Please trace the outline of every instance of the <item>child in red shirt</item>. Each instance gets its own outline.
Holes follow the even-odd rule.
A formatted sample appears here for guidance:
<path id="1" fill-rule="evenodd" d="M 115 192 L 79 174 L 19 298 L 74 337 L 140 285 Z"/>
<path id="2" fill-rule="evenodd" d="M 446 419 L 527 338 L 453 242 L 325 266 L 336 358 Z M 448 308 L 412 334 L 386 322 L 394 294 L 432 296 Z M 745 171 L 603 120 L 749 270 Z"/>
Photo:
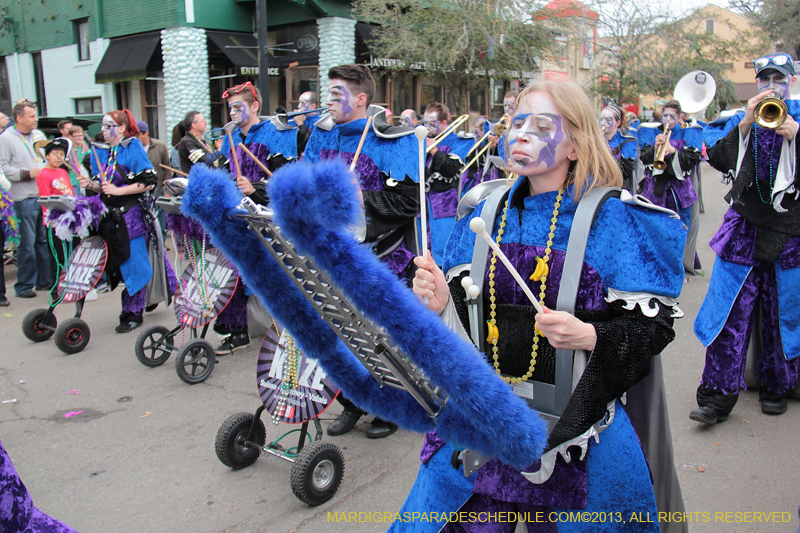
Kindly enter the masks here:
<path id="1" fill-rule="evenodd" d="M 39 192 L 39 196 L 49 196 L 54 195 L 75 196 L 71 183 L 68 172 L 62 168 L 66 155 L 69 151 L 69 143 L 64 138 L 59 138 L 49 143 L 45 148 L 45 157 L 47 160 L 47 164 L 40 172 L 36 179 Z M 47 212 L 46 208 L 43 208 L 43 220 L 46 219 Z"/>
<path id="2" fill-rule="evenodd" d="M 40 196 L 62 195 L 74 197 L 74 191 L 67 171 L 61 168 L 70 148 L 67 139 L 59 138 L 46 145 L 45 150 L 46 166 L 42 168 L 36 180 Z M 58 283 L 58 275 L 61 269 L 65 268 L 68 257 L 68 250 L 77 245 L 79 241 L 76 237 L 71 243 L 62 241 L 53 233 L 48 237 L 52 239 L 51 247 L 55 252 L 55 261 L 51 261 L 51 269 L 55 282 L 53 290 Z M 46 226 L 47 214 L 47 209 L 43 207 L 43 220 Z"/>

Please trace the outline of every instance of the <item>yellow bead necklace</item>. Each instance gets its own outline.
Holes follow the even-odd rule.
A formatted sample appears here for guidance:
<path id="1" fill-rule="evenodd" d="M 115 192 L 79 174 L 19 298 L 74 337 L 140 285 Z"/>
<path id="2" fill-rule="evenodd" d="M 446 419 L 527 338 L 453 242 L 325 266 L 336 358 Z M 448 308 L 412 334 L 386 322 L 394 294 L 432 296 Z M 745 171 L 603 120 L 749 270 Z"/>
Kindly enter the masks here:
<path id="1" fill-rule="evenodd" d="M 539 331 L 536 325 L 533 340 L 530 365 L 527 373 L 520 377 L 508 377 L 501 375 L 497 342 L 499 338 L 499 332 L 496 321 L 496 307 L 495 284 L 494 280 L 497 258 L 496 253 L 493 251 L 489 269 L 490 320 L 488 321 L 490 334 L 488 340 L 492 346 L 492 355 L 495 371 L 504 381 L 514 384 L 526 381 L 532 376 L 535 369 L 539 340 Z M 564 188 L 558 189 L 558 194 L 554 204 L 553 215 L 543 260 L 545 267 L 549 262 L 554 235 Z M 532 278 L 541 281 L 539 299 L 541 306 L 544 302 L 548 269 L 538 276 L 532 276 Z M 504 207 L 496 242 L 500 244 L 505 230 L 508 201 L 506 201 Z M 541 272 L 539 267 L 536 272 Z"/>

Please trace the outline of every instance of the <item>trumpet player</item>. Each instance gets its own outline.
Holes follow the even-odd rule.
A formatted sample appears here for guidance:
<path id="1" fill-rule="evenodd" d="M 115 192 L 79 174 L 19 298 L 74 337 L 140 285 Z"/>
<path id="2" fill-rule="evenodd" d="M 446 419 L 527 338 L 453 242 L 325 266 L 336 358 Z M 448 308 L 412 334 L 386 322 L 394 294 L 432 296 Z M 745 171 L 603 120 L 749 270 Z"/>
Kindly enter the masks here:
<path id="1" fill-rule="evenodd" d="M 641 147 L 640 157 L 644 167 L 644 178 L 639 186 L 640 193 L 656 205 L 670 209 L 678 213 L 683 223 L 690 229 L 688 242 L 696 242 L 696 235 L 698 220 L 692 220 L 692 207 L 698 200 L 691 178 L 700 160 L 703 138 L 703 129 L 698 126 L 684 126 L 681 122 L 682 109 L 678 100 L 669 100 L 664 105 L 661 115 L 661 125 L 656 128 L 641 126 L 638 131 L 638 139 Z M 684 266 L 687 273 L 696 273 L 700 268 L 699 258 L 694 250 L 694 245 L 690 245 L 691 249 L 685 252 Z"/>
<path id="2" fill-rule="evenodd" d="M 620 167 L 623 177 L 623 187 L 633 193 L 635 188 L 634 177 L 634 172 L 638 155 L 638 145 L 635 137 L 628 132 L 627 120 L 621 109 L 614 104 L 610 104 L 601 111 L 599 122 L 601 131 L 609 145 L 613 156 Z"/>
<path id="3" fill-rule="evenodd" d="M 800 205 L 796 191 L 799 174 L 797 167 L 797 138 L 800 104 L 790 99 L 790 88 L 796 82 L 794 58 L 780 51 L 754 60 L 759 94 L 749 100 L 745 112 L 729 119 L 718 142 L 708 150 L 709 163 L 733 183 L 725 198 L 730 206 L 718 231 L 709 244 L 717 255 L 708 292 L 694 325 L 695 333 L 706 347 L 705 366 L 696 395 L 698 407 L 689 414 L 691 419 L 704 424 L 712 424 L 726 420 L 737 402 L 739 390 L 746 385 L 743 378 L 751 331 L 757 333 L 756 373 L 761 385 L 759 397 L 763 414 L 780 415 L 787 411 L 786 395 L 797 387 L 800 358 L 800 306 L 796 297 L 800 276 Z"/>

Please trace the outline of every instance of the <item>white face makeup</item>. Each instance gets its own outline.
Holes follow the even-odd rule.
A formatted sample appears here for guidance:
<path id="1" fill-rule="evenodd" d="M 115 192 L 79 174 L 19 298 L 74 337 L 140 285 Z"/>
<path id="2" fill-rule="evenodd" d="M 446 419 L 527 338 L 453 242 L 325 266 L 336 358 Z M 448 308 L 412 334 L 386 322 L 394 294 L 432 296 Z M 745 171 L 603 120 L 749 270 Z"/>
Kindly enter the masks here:
<path id="1" fill-rule="evenodd" d="M 516 99 L 512 97 L 504 98 L 503 105 L 504 113 L 513 116 L 515 109 L 516 103 Z"/>
<path id="2" fill-rule="evenodd" d="M 411 113 L 404 111 L 400 116 L 400 125 L 407 127 L 415 127 L 415 121 L 416 117 Z"/>
<path id="3" fill-rule="evenodd" d="M 118 145 L 124 134 L 124 126 L 117 124 L 115 120 L 108 114 L 103 116 L 101 127 L 101 131 L 105 141 L 113 146 Z"/>
<path id="4" fill-rule="evenodd" d="M 236 125 L 241 127 L 244 124 L 250 119 L 253 113 L 250 105 L 243 100 L 241 96 L 233 96 L 228 99 L 229 112 L 231 119 Z"/>
<path id="5" fill-rule="evenodd" d="M 434 111 L 426 112 L 423 116 L 423 120 L 422 124 L 427 128 L 428 132 L 428 137 L 434 137 L 443 131 L 446 127 L 444 123 L 438 120 L 438 114 Z"/>
<path id="6" fill-rule="evenodd" d="M 299 97 L 298 107 L 297 111 L 303 112 L 304 111 L 308 111 L 314 109 L 313 105 L 311 101 L 311 96 L 304 93 Z"/>
<path id="7" fill-rule="evenodd" d="M 507 157 L 510 170 L 520 175 L 529 176 L 552 173 L 562 168 L 565 174 L 574 151 L 570 144 L 564 122 L 550 95 L 545 92 L 530 92 L 520 102 L 512 119 L 507 138 Z"/>
<path id="8" fill-rule="evenodd" d="M 662 123 L 664 127 L 665 132 L 675 127 L 678 123 L 678 112 L 675 108 L 665 107 L 662 112 Z"/>
<path id="9" fill-rule="evenodd" d="M 620 123 L 617 119 L 615 113 L 609 107 L 602 110 L 600 117 L 599 124 L 602 132 L 606 139 L 609 140 L 617 133 Z"/>
<path id="10" fill-rule="evenodd" d="M 794 77 L 789 78 L 782 73 L 774 71 L 767 75 L 757 78 L 757 83 L 759 92 L 768 89 L 778 94 L 782 99 L 786 100 L 790 98 L 790 91 L 793 84 Z"/>
<path id="11" fill-rule="evenodd" d="M 344 124 L 353 120 L 357 106 L 358 94 L 352 94 L 343 80 L 334 79 L 330 81 L 328 96 L 326 101 L 332 120 L 337 124 Z"/>

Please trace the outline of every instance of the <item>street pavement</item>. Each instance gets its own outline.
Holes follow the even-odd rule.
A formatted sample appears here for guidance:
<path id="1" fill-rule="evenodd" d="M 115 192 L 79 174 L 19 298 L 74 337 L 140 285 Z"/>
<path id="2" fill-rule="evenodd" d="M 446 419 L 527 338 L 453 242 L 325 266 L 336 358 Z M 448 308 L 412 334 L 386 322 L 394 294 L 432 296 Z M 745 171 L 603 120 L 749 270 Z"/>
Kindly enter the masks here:
<path id="1" fill-rule="evenodd" d="M 18 400 L 0 404 L 0 437 L 37 507 L 84 533 L 139 532 L 384 532 L 389 524 L 372 521 L 333 522 L 332 516 L 344 513 L 390 513 L 399 510 L 416 476 L 422 435 L 402 432 L 375 442 L 365 437 L 370 418 L 365 416 L 349 435 L 322 438 L 339 446 L 345 458 L 344 481 L 333 499 L 318 507 L 308 507 L 293 495 L 290 485 L 291 463 L 265 455 L 249 468 L 233 472 L 217 460 L 213 443 L 220 424 L 233 412 L 253 412 L 260 405 L 256 387 L 255 367 L 260 339 L 252 339 L 251 347 L 220 359 L 208 381 L 191 387 L 179 380 L 174 368 L 174 356 L 161 367 L 150 369 L 138 363 L 133 346 L 141 329 L 125 335 L 114 333 L 120 306 L 118 293 L 103 294 L 85 306 L 84 318 L 91 328 L 92 339 L 85 351 L 67 357 L 50 340 L 36 345 L 21 334 L 21 320 L 31 309 L 47 306 L 43 292 L 30 301 L 13 297 L 15 267 L 5 268 L 11 307 L 0 309 L 0 401 Z M 676 339 L 666 350 L 663 357 L 675 458 L 692 532 L 797 532 L 798 495 L 800 404 L 791 400 L 788 414 L 774 418 L 761 414 L 756 391 L 744 392 L 729 421 L 705 428 L 688 419 L 703 365 L 704 349 L 692 332 L 692 324 L 707 289 L 714 257 L 707 243 L 720 224 L 726 207 L 718 174 L 704 165 L 703 181 L 706 213 L 702 215 L 698 250 L 707 274 L 687 279 L 680 302 L 686 317 L 676 322 Z M 162 307 L 146 316 L 145 325 L 175 325 L 173 311 Z M 269 440 L 297 427 L 276 426 L 264 415 Z M 322 415 L 323 428 L 341 411 L 337 403 Z M 73 314 L 72 306 L 62 304 L 56 311 L 61 322 Z M 208 338 L 214 345 L 220 338 L 212 332 Z"/>

